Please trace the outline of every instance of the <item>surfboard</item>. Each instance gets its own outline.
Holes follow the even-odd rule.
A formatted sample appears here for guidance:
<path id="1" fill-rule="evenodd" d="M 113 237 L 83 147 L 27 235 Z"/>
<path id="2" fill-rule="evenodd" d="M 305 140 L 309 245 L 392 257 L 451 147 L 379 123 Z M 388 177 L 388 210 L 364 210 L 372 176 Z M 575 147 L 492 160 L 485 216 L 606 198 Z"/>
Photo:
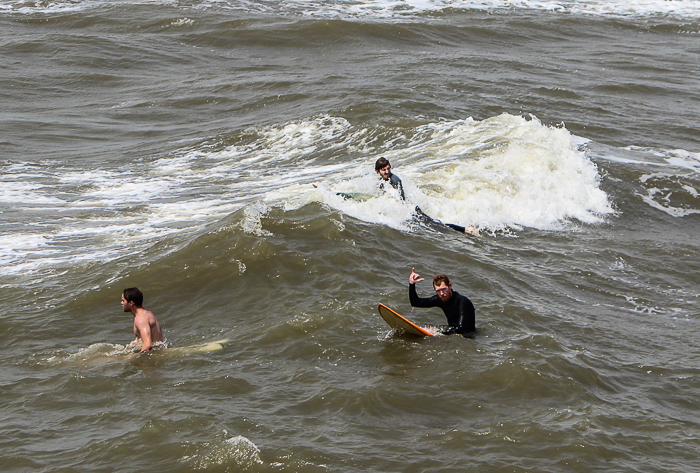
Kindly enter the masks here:
<path id="1" fill-rule="evenodd" d="M 222 339 L 218 340 L 188 347 L 188 350 L 194 352 L 210 352 L 222 349 L 224 345 L 229 342 L 229 339 Z"/>
<path id="2" fill-rule="evenodd" d="M 378 306 L 378 310 L 383 319 L 393 328 L 404 333 L 406 333 L 418 336 L 430 336 L 434 334 L 426 329 L 420 327 L 399 314 L 385 305 L 380 303 Z"/>
<path id="3" fill-rule="evenodd" d="M 363 202 L 368 200 L 373 197 L 372 195 L 360 193 L 337 192 L 336 191 L 336 195 L 343 197 L 344 200 L 352 199 L 353 200 L 361 201 Z"/>
<path id="4" fill-rule="evenodd" d="M 204 343 L 183 347 L 168 348 L 168 351 L 172 353 L 181 353 L 185 354 L 196 353 L 206 353 L 219 350 L 223 348 L 225 344 L 229 342 L 229 339 L 223 339 Z"/>
<path id="5" fill-rule="evenodd" d="M 158 353 L 163 356 L 186 356 L 195 353 L 207 353 L 223 349 L 224 345 L 228 343 L 231 339 L 221 339 L 218 340 L 179 347 L 165 346 L 159 347 L 157 344 L 151 352 L 152 353 Z M 139 354 L 140 346 L 137 345 L 131 349 L 134 354 Z"/>

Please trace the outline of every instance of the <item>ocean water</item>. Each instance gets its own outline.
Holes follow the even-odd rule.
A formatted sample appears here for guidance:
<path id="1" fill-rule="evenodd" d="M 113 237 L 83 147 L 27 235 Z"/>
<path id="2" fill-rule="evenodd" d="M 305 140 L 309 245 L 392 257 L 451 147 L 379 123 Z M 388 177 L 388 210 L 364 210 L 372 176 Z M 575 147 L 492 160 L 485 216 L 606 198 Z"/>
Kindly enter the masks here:
<path id="1" fill-rule="evenodd" d="M 14 1 L 0 0 L 0 346 L 0 470 L 10 472 L 192 471 L 233 472 L 459 472 L 687 472 L 697 470 L 700 436 L 699 264 L 700 186 L 700 2 L 694 1 L 275 1 Z M 420 324 L 444 324 L 440 309 L 411 309 L 406 286 L 412 267 L 427 279 L 417 285 L 420 296 L 430 296 L 432 275 L 442 272 L 475 304 L 478 336 L 419 339 L 391 332 L 375 309 L 381 301 Z M 162 326 L 170 347 L 136 357 L 126 346 L 132 339 L 132 315 L 120 311 L 121 290 L 138 285 Z M 373 162 L 384 155 L 403 181 L 407 202 L 378 189 Z M 461 234 L 438 222 L 477 226 L 480 237 Z M 337 192 L 364 194 L 364 199 L 344 200 Z M 435 220 L 417 219 L 415 206 Z"/>

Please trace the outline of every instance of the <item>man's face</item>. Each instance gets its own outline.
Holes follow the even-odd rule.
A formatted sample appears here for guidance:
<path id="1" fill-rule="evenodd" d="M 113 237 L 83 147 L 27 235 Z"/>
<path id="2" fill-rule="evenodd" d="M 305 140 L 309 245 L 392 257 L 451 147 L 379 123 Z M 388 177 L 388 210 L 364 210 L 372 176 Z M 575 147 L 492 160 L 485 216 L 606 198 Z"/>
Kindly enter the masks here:
<path id="1" fill-rule="evenodd" d="M 440 286 L 436 286 L 434 287 L 437 294 L 440 297 L 441 301 L 445 302 L 449 300 L 452 296 L 451 282 L 448 286 L 443 282 L 445 281 L 441 281 Z"/>
<path id="2" fill-rule="evenodd" d="M 123 308 L 124 312 L 130 312 L 131 310 L 131 302 L 126 301 L 123 295 L 121 297 L 121 304 Z"/>
<path id="3" fill-rule="evenodd" d="M 391 167 L 390 165 L 386 165 L 386 166 L 376 171 L 381 177 L 384 180 L 389 180 L 391 175 Z"/>

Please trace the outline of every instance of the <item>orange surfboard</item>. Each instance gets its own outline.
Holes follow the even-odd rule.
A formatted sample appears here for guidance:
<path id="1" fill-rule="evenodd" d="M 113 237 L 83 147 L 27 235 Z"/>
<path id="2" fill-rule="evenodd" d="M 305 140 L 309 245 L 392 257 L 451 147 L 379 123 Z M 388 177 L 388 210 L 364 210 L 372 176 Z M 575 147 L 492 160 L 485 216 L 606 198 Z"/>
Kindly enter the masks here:
<path id="1" fill-rule="evenodd" d="M 378 306 L 378 310 L 383 319 L 393 328 L 402 332 L 419 336 L 430 336 L 434 334 L 426 329 L 420 327 L 399 314 L 385 305 L 380 303 Z"/>

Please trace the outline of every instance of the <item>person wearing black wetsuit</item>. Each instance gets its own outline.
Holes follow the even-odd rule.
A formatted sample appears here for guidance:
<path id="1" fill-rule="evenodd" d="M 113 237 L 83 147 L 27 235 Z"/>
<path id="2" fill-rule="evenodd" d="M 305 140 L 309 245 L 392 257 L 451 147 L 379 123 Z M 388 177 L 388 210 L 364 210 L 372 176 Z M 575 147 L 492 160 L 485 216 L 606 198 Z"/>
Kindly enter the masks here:
<path id="1" fill-rule="evenodd" d="M 414 283 L 424 280 L 413 270 L 409 278 L 409 298 L 410 302 L 413 307 L 440 307 L 446 316 L 449 327 L 439 331 L 444 335 L 458 333 L 466 337 L 472 335 L 476 331 L 475 322 L 475 309 L 470 299 L 454 291 L 448 277 L 442 274 L 436 275 L 433 282 L 434 287 L 436 291 L 436 295 L 428 298 L 422 298 L 418 297 Z"/>
<path id="2" fill-rule="evenodd" d="M 391 172 L 391 166 L 389 162 L 386 158 L 382 157 L 375 162 L 375 169 L 380 178 L 379 188 L 383 190 L 385 182 L 388 182 L 392 187 L 398 191 L 401 201 L 405 200 L 405 196 L 401 180 L 400 178 Z"/>
<path id="3" fill-rule="evenodd" d="M 382 157 L 375 162 L 375 170 L 380 177 L 379 182 L 379 189 L 384 190 L 385 183 L 388 182 L 392 187 L 398 191 L 400 200 L 404 201 L 406 200 L 401 180 L 398 176 L 392 173 L 389 161 L 386 158 Z M 474 235 L 479 237 L 479 232 L 473 226 L 465 227 L 454 224 L 441 222 L 432 218 L 426 214 L 417 206 L 415 206 L 415 216 L 421 221 L 427 224 L 435 224 L 447 226 L 457 231 Z"/>

